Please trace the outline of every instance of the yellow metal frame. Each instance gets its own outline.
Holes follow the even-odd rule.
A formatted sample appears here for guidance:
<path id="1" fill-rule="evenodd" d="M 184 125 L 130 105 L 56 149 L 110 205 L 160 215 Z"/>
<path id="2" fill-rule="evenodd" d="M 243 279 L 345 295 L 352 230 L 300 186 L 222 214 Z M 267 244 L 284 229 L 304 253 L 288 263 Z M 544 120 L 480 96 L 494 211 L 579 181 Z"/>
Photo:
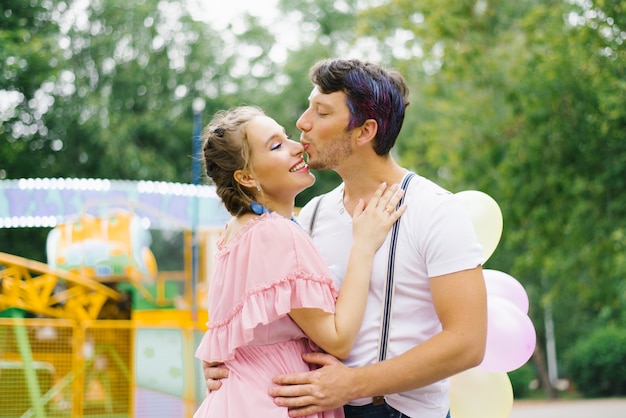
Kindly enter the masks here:
<path id="1" fill-rule="evenodd" d="M 157 306 L 171 305 L 172 301 L 165 298 L 165 283 L 172 280 L 184 282 L 184 292 L 176 303 L 177 309 L 132 310 L 130 320 L 98 320 L 99 313 L 107 300 L 120 301 L 122 295 L 102 282 L 122 282 L 123 277 L 98 278 L 101 282 L 82 274 L 50 269 L 47 264 L 0 252 L 0 312 L 14 308 L 47 318 L 0 318 L 0 362 L 15 362 L 23 365 L 25 374 L 29 375 L 28 389 L 11 395 L 10 399 L 31 405 L 22 417 L 48 418 L 60 416 L 76 418 L 85 416 L 85 409 L 90 403 L 88 387 L 93 379 L 103 381 L 103 393 L 111 393 L 111 387 L 129 391 L 127 417 L 145 418 L 135 414 L 136 400 L 133 394 L 137 387 L 137 377 L 141 370 L 135 369 L 135 332 L 147 329 L 179 330 L 182 357 L 178 361 L 182 368 L 184 386 L 177 395 L 181 407 L 180 418 L 192 417 L 201 400 L 200 387 L 204 382 L 198 361 L 194 356 L 196 335 L 206 331 L 207 313 L 201 296 L 206 292 L 212 272 L 212 258 L 220 229 L 201 231 L 194 236 L 190 231 L 185 231 L 184 272 L 160 272 L 156 278 L 156 296 L 149 295 Z M 117 373 L 109 374 L 85 354 L 86 346 L 94 345 L 106 350 L 107 343 L 97 339 L 110 339 L 114 336 L 121 338 L 115 342 L 115 347 L 124 347 L 125 362 L 117 361 Z M 44 346 L 32 336 L 49 332 L 68 334 L 66 343 L 61 344 L 66 351 L 60 353 L 58 345 Z M 55 370 L 54 379 L 50 387 L 42 387 L 32 367 L 46 363 Z M 193 286 L 191 249 L 194 238 L 197 242 L 200 283 Z M 62 415 L 46 415 L 44 409 L 51 405 L 57 405 L 60 399 L 68 404 Z M 112 411 L 113 399 L 104 397 L 104 411 Z M 109 352 L 111 359 L 118 354 Z M 128 368 L 128 374 L 119 371 Z M 7 342 L 15 337 L 13 344 Z M 142 282 L 130 281 L 135 285 Z"/>
<path id="2" fill-rule="evenodd" d="M 36 413 L 37 409 L 31 400 L 28 392 L 10 393 L 12 399 L 28 402 L 32 406 L 21 417 L 53 417 L 76 418 L 83 417 L 90 402 L 88 394 L 90 383 L 95 380 L 106 382 L 104 393 L 108 396 L 102 401 L 108 405 L 115 401 L 111 396 L 111 388 L 128 392 L 128 410 L 122 415 L 139 418 L 154 418 L 136 413 L 136 400 L 132 394 L 137 386 L 136 377 L 141 371 L 135 363 L 135 350 L 134 343 L 136 331 L 148 329 L 180 331 L 182 351 L 183 378 L 184 386 L 181 402 L 182 408 L 179 418 L 191 418 L 202 399 L 197 399 L 196 391 L 197 385 L 203 382 L 197 359 L 193 357 L 195 332 L 204 330 L 204 326 L 188 320 L 190 317 L 176 316 L 170 321 L 160 322 L 146 315 L 146 322 L 142 318 L 131 320 L 90 320 L 78 322 L 72 320 L 27 318 L 23 319 L 0 318 L 0 361 L 8 361 L 19 362 L 23 360 L 20 352 L 7 346 L 17 327 L 23 327 L 28 331 L 33 360 L 40 364 L 48 364 L 56 373 L 50 387 L 38 387 L 42 406 L 46 408 L 60 398 L 71 403 L 66 411 L 46 415 Z M 67 350 L 60 352 L 47 351 L 32 337 L 45 329 L 54 329 L 60 335 L 71 335 L 71 344 L 67 344 Z M 112 362 L 105 368 L 97 364 L 97 356 L 87 355 L 85 347 L 90 345 L 97 348 L 96 352 L 104 353 L 114 360 L 120 354 L 110 345 L 113 338 L 116 347 L 127 349 L 122 355 L 125 359 Z M 105 412 L 99 416 L 103 417 L 110 416 L 111 406 L 103 407 Z M 108 370 L 115 368 L 122 371 L 113 376 Z"/>
<path id="3" fill-rule="evenodd" d="M 49 317 L 81 320 L 96 319 L 102 307 L 108 298 L 115 300 L 121 299 L 119 293 L 104 285 L 77 274 L 58 270 L 51 270 L 46 264 L 5 253 L 0 253 L 0 265 L 4 265 L 4 269 L 0 270 L 0 310 L 11 308 L 18 308 L 31 312 Z M 58 288 L 65 288 L 61 292 Z"/>

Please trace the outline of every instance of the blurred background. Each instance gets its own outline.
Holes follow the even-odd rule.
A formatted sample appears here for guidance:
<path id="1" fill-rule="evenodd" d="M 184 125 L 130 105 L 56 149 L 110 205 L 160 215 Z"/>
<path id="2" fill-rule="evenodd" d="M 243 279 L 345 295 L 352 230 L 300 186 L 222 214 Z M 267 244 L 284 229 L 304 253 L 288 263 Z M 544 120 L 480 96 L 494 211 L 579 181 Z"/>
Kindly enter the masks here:
<path id="1" fill-rule="evenodd" d="M 530 299 L 529 313 L 537 333 L 537 344 L 530 362 L 509 374 L 516 398 L 599 397 L 626 395 L 626 45 L 626 0 L 480 0 L 476 1 L 404 0 L 279 0 L 258 2 L 201 0 L 3 0 L 0 6 L 0 181 L 27 178 L 82 178 L 189 183 L 199 180 L 193 175 L 194 99 L 203 99 L 205 106 L 195 111 L 206 123 L 216 110 L 244 104 L 256 104 L 281 123 L 294 138 L 300 137 L 294 123 L 307 105 L 309 67 L 320 58 L 333 57 L 370 59 L 400 70 L 411 87 L 411 104 L 394 154 L 401 164 L 455 192 L 472 189 L 490 194 L 501 207 L 504 223 L 501 241 L 485 267 L 507 272 L 523 285 Z M 45 263 L 48 228 L 0 227 L 0 251 Z M 179 264 L 182 234 L 153 234 L 152 250 L 163 268 Z M 335 173 L 316 172 L 317 184 L 298 197 L 298 206 L 339 183 Z"/>

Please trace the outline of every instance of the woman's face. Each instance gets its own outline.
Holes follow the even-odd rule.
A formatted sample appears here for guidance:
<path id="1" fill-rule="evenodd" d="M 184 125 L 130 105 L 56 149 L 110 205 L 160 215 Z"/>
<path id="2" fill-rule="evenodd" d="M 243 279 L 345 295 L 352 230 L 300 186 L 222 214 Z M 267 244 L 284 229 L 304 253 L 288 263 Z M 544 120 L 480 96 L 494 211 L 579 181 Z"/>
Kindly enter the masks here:
<path id="1" fill-rule="evenodd" d="M 285 134 L 285 129 L 269 116 L 257 116 L 247 123 L 246 130 L 251 152 L 251 165 L 254 178 L 262 190 L 264 201 L 269 202 L 292 203 L 296 195 L 314 183 L 315 179 L 304 160 L 303 155 L 303 146 L 298 142 L 292 140 Z"/>

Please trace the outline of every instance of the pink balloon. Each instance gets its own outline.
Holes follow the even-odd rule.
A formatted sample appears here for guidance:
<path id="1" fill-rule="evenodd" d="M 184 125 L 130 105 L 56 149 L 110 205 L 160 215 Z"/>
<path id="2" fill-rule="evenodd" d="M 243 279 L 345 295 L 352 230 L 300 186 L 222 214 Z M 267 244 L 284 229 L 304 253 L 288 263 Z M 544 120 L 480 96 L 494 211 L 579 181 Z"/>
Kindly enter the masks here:
<path id="1" fill-rule="evenodd" d="M 527 293 L 521 283 L 511 276 L 501 271 L 485 269 L 483 272 L 488 297 L 493 296 L 501 297 L 512 303 L 524 313 L 527 314 L 529 307 L 529 301 Z"/>
<path id="2" fill-rule="evenodd" d="M 488 323 L 486 349 L 483 361 L 478 367 L 484 370 L 492 372 L 509 372 L 518 368 L 525 364 L 533 354 L 536 343 L 536 335 L 534 327 L 529 317 L 512 303 L 502 297 L 488 297 Z"/>

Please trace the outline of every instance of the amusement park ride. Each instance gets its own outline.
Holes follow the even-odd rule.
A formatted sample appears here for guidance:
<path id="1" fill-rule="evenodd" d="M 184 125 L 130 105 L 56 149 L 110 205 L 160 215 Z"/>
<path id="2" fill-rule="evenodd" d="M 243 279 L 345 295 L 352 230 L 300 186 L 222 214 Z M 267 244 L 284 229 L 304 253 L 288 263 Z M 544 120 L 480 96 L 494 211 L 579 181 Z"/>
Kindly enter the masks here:
<path id="1" fill-rule="evenodd" d="M 25 179 L 0 181 L 0 228 L 35 227 L 50 229 L 46 244 L 47 264 L 0 252 L 0 417 L 190 417 L 204 394 L 202 373 L 193 353 L 205 329 L 206 315 L 203 299 L 211 272 L 210 262 L 218 234 L 229 216 L 211 186 L 158 182 L 60 178 L 56 179 Z M 159 258 L 151 250 L 152 230 L 182 234 L 181 271 L 158 271 Z"/>

